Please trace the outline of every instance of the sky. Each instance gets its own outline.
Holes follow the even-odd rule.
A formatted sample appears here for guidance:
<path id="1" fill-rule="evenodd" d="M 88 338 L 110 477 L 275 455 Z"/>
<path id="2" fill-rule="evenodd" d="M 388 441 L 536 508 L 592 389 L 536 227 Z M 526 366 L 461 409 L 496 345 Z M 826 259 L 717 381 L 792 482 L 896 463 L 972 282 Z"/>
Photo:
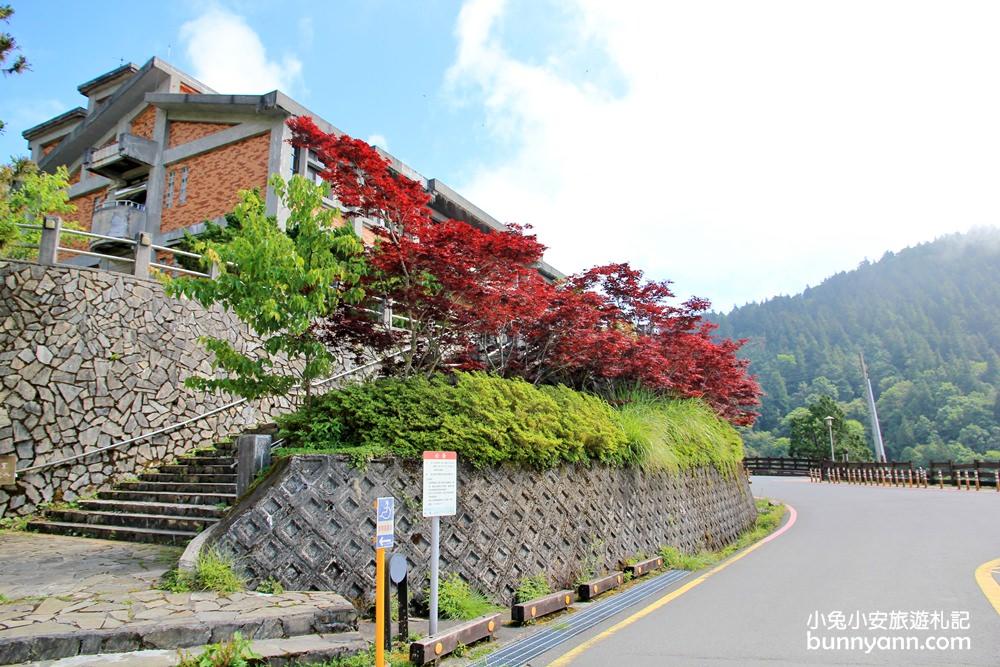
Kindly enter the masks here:
<path id="1" fill-rule="evenodd" d="M 673 279 L 677 295 L 707 297 L 720 310 L 781 294 L 792 294 L 865 260 L 952 232 L 1000 223 L 1000 2 L 907 0 L 631 2 L 627 0 L 467 0 L 209 1 L 75 3 L 13 0 L 15 14 L 7 26 L 32 64 L 30 73 L 0 79 L 0 117 L 9 124 L 0 139 L 0 156 L 25 153 L 21 131 L 83 102 L 76 86 L 123 63 L 161 57 L 224 93 L 263 93 L 278 88 L 345 131 L 387 149 L 429 178 L 438 178 L 502 221 L 528 224 L 547 247 L 546 260 L 568 274 L 601 263 L 627 261 L 656 280 Z"/>

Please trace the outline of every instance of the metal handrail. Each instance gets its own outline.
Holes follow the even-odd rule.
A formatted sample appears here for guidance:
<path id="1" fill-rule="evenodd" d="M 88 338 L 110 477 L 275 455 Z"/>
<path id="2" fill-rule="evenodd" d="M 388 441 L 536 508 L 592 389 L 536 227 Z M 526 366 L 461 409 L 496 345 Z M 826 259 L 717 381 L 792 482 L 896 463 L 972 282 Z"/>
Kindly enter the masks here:
<path id="1" fill-rule="evenodd" d="M 45 463 L 30 466 L 15 470 L 16 475 L 59 465 L 91 456 L 109 450 L 114 449 L 172 431 L 218 413 L 246 403 L 249 399 L 244 398 L 168 426 L 115 443 L 94 449 L 87 452 Z M 385 361 L 406 351 L 400 350 L 382 358 L 336 374 L 326 379 L 312 382 L 310 386 L 319 386 L 350 375 Z"/>
<path id="2" fill-rule="evenodd" d="M 91 232 L 79 230 L 64 229 L 60 229 L 60 235 L 65 234 L 69 234 L 104 240 L 114 241 L 118 243 L 135 246 L 136 244 L 136 240 L 120 237 L 98 234 Z"/>
<path id="3" fill-rule="evenodd" d="M 100 259 L 111 259 L 117 261 L 134 263 L 135 259 L 121 256 L 110 255 L 102 253 L 97 253 L 69 247 L 57 246 L 57 250 L 93 257 Z"/>
<path id="4" fill-rule="evenodd" d="M 155 250 L 159 250 L 169 252 L 175 255 L 177 255 L 197 259 L 201 259 L 203 255 L 160 245 L 152 244 L 152 248 Z"/>
<path id="5" fill-rule="evenodd" d="M 187 275 L 210 278 L 210 274 L 203 273 L 190 270 L 175 266 L 151 262 L 149 267 L 154 267 L 161 270 L 168 270 Z"/>
<path id="6" fill-rule="evenodd" d="M 129 200 L 109 200 L 101 203 L 95 210 L 100 210 L 121 207 L 134 208 L 140 211 L 145 211 L 146 206 L 143 204 Z"/>

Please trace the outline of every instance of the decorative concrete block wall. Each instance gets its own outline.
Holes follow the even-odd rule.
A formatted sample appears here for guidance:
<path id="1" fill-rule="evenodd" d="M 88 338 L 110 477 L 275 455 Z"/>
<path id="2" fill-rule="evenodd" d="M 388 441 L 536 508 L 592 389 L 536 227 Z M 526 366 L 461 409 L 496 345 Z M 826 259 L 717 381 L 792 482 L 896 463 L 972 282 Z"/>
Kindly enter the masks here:
<path id="1" fill-rule="evenodd" d="M 227 338 L 244 350 L 254 349 L 259 340 L 242 323 L 221 308 L 205 309 L 196 302 L 168 298 L 158 282 L 105 271 L 0 260 L 0 454 L 17 454 L 19 468 L 66 457 L 155 430 L 235 401 L 237 397 L 191 391 L 182 384 L 189 374 L 211 374 L 211 359 L 198 342 L 200 335 Z M 287 402 L 259 401 L 233 408 L 170 433 L 55 468 L 24 474 L 13 487 L 0 487 L 0 517 L 30 513 L 45 501 L 70 500 L 93 491 L 118 477 L 132 474 L 195 447 L 244 430 L 287 410 Z"/>
<path id="2" fill-rule="evenodd" d="M 459 514 L 441 521 L 442 572 L 457 572 L 475 587 L 499 601 L 508 602 L 520 578 L 544 571 L 555 585 L 571 583 L 588 561 L 597 569 L 615 566 L 618 560 L 643 552 L 652 556 L 661 545 L 673 545 L 687 551 L 725 546 L 753 524 L 756 513 L 748 482 L 741 470 L 724 473 L 709 467 L 677 474 L 653 473 L 596 465 L 568 465 L 544 472 L 511 468 L 478 470 L 459 465 Z M 397 499 L 396 550 L 406 554 L 411 564 L 411 588 L 419 593 L 428 570 L 430 522 L 421 517 L 422 468 L 419 462 L 376 461 L 359 471 L 340 456 L 306 455 L 277 461 L 266 479 L 245 498 L 218 527 L 212 539 L 220 547 L 232 553 L 255 582 L 273 576 L 289 589 L 330 589 L 354 599 L 370 599 L 373 588 L 374 498 L 390 494 Z"/>

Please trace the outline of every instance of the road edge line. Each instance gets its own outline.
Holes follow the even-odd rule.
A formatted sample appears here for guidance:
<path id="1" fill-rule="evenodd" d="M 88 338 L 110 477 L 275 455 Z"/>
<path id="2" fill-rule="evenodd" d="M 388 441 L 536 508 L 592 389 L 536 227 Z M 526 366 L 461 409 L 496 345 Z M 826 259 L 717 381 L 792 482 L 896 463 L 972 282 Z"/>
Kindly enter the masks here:
<path id="1" fill-rule="evenodd" d="M 996 569 L 1000 569 L 1000 558 L 985 562 L 975 569 L 975 577 L 976 581 L 984 595 L 999 615 L 1000 613 L 1000 585 L 993 576 L 992 571 Z"/>
<path id="2" fill-rule="evenodd" d="M 783 526 L 766 537 L 747 547 L 742 551 L 732 556 L 701 575 L 648 605 L 572 649 L 548 664 L 548 667 L 564 667 L 581 654 L 593 646 L 672 601 L 700 584 L 716 573 L 724 569 L 760 547 L 783 534 L 793 526 L 797 518 L 797 512 L 793 506 L 785 503 L 788 513 L 788 519 Z"/>

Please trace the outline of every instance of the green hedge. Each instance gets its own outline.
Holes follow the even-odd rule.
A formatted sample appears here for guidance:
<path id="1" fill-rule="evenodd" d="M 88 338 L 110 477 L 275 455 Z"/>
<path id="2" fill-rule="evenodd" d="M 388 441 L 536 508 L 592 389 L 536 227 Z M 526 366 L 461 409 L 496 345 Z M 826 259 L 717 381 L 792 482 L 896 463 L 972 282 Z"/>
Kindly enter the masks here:
<path id="1" fill-rule="evenodd" d="M 283 454 L 313 451 L 348 454 L 358 463 L 383 455 L 418 459 L 424 450 L 454 450 L 464 460 L 479 468 L 509 462 L 529 467 L 548 468 L 567 462 L 597 461 L 615 465 L 638 465 L 670 469 L 708 464 L 722 466 L 742 459 L 742 443 L 735 430 L 700 402 L 643 398 L 641 414 L 631 402 L 618 410 L 598 397 L 561 386 L 535 387 L 522 380 L 501 378 L 481 373 L 457 373 L 433 378 L 383 379 L 331 392 L 319 398 L 310 411 L 301 410 L 278 420 L 288 444 Z"/>

